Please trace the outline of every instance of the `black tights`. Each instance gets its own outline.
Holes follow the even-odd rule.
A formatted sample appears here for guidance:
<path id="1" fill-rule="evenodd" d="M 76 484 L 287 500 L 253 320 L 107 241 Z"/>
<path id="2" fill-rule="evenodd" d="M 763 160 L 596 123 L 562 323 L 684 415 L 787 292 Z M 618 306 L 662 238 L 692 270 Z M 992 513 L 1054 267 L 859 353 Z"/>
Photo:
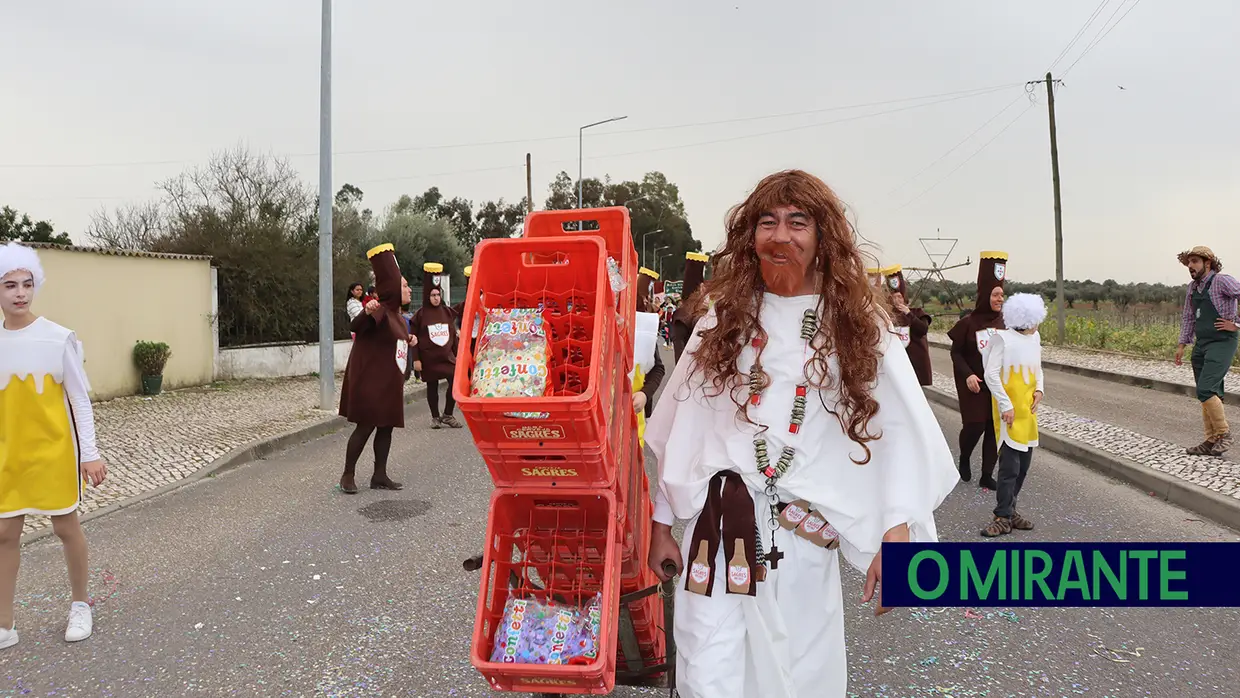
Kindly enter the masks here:
<path id="1" fill-rule="evenodd" d="M 433 418 L 440 419 L 439 400 L 439 379 L 426 379 L 427 400 Z M 455 405 L 453 394 L 453 377 L 444 379 L 447 386 L 444 410 L 443 415 L 449 417 L 453 416 Z"/>
<path id="2" fill-rule="evenodd" d="M 994 426 L 993 417 L 984 422 L 970 422 L 963 425 L 959 436 L 960 456 L 961 463 L 969 463 L 979 439 L 982 441 L 982 456 L 981 473 L 983 478 L 992 478 L 998 457 L 997 437 Z"/>
<path id="3" fill-rule="evenodd" d="M 375 427 L 370 425 L 358 424 L 348 442 L 346 450 L 345 475 L 353 476 L 356 465 L 372 433 L 374 434 L 375 477 L 382 475 L 386 478 L 386 467 L 392 439 L 393 427 Z"/>

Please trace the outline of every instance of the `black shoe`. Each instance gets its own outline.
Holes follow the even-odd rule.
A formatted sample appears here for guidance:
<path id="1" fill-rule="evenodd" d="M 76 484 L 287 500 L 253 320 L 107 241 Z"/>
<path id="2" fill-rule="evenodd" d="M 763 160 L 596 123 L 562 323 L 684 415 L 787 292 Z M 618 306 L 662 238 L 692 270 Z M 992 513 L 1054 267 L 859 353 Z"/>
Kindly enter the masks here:
<path id="1" fill-rule="evenodd" d="M 962 482 L 968 482 L 972 479 L 971 465 L 967 460 L 961 459 L 958 465 L 958 469 L 960 476 Z"/>
<path id="2" fill-rule="evenodd" d="M 342 475 L 339 486 L 341 491 L 346 494 L 357 494 L 358 492 L 353 475 Z"/>
<path id="3" fill-rule="evenodd" d="M 370 485 L 370 489 L 381 490 L 389 490 L 398 491 L 403 489 L 402 483 L 396 482 L 391 480 L 385 476 L 381 479 L 372 478 Z"/>
<path id="4" fill-rule="evenodd" d="M 997 483 L 992 476 L 984 475 L 979 479 L 979 487 L 995 491 L 997 491 Z"/>

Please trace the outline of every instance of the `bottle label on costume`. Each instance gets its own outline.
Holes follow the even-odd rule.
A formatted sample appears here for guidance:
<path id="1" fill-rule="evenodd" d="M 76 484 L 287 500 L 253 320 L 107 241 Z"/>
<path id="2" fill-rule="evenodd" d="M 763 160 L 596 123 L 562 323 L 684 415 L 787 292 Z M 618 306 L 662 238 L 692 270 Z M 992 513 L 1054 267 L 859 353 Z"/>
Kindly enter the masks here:
<path id="1" fill-rule="evenodd" d="M 429 337 L 434 344 L 442 347 L 447 346 L 450 339 L 450 326 L 446 323 L 438 323 L 427 327 L 428 331 Z"/>
<path id="2" fill-rule="evenodd" d="M 397 340 L 395 357 L 397 366 L 402 374 L 407 370 L 408 360 L 408 342 L 404 340 Z"/>
<path id="3" fill-rule="evenodd" d="M 805 539 L 816 542 L 819 536 L 819 532 L 827 523 L 826 519 L 816 512 L 811 512 L 796 531 L 796 535 Z"/>
<path id="4" fill-rule="evenodd" d="M 743 587 L 748 585 L 749 581 L 750 571 L 748 567 L 739 565 L 731 565 L 729 568 L 729 581 L 735 587 Z"/>
<path id="5" fill-rule="evenodd" d="M 910 329 L 907 327 L 897 327 L 896 332 L 900 339 L 901 344 L 906 348 L 911 344 L 911 338 Z"/>
<path id="6" fill-rule="evenodd" d="M 709 567 L 707 564 L 695 562 L 691 567 L 690 574 L 692 581 L 698 584 L 705 584 L 709 578 Z"/>
<path id="7" fill-rule="evenodd" d="M 987 356 L 993 338 L 997 330 L 993 328 L 986 328 L 977 332 L 977 343 L 978 349 L 984 360 Z"/>
<path id="8" fill-rule="evenodd" d="M 800 500 L 787 505 L 781 513 L 779 519 L 780 526 L 786 530 L 794 530 L 802 523 L 809 513 L 809 504 L 803 500 Z"/>

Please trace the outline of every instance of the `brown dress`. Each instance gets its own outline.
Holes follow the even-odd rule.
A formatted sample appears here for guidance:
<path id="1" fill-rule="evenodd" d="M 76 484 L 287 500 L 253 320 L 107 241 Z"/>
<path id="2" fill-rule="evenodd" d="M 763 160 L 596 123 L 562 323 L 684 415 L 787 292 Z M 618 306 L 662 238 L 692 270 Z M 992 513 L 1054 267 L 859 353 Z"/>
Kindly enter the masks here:
<path id="1" fill-rule="evenodd" d="M 933 318 L 921 308 L 911 308 L 908 313 L 901 314 L 893 312 L 893 324 L 899 327 L 906 327 L 909 331 L 909 343 L 906 350 L 921 386 L 930 386 L 934 381 L 927 334 Z M 886 288 L 899 293 L 908 301 L 908 291 L 907 284 L 900 267 L 896 266 L 886 276 Z"/>
<path id="2" fill-rule="evenodd" d="M 342 386 L 339 414 L 352 423 L 378 427 L 404 427 L 404 384 L 411 362 L 408 356 L 408 331 L 404 318 L 400 315 L 401 277 L 391 245 L 384 245 L 372 250 L 369 256 L 376 279 L 375 285 L 381 307 L 377 314 L 360 313 L 350 324 L 355 335 Z"/>
<path id="3" fill-rule="evenodd" d="M 415 313 L 411 322 L 413 335 L 417 338 L 417 345 L 411 349 L 412 360 L 421 362 L 421 375 L 423 380 L 428 382 L 453 378 L 455 369 L 459 338 L 457 327 L 457 314 L 450 308 L 442 304 L 438 306 L 424 306 Z"/>
<path id="4" fill-rule="evenodd" d="M 947 335 L 952 341 L 951 355 L 953 362 L 953 370 L 962 420 L 965 424 L 989 422 L 993 416 L 992 397 L 983 380 L 979 393 L 970 392 L 966 382 L 969 376 L 984 377 L 985 368 L 979 344 L 979 332 L 1003 329 L 1002 313 L 991 310 L 989 297 L 994 288 L 1004 286 L 1007 255 L 987 257 L 984 252 L 979 262 L 978 292 L 975 308 L 971 314 L 957 322 Z"/>
<path id="5" fill-rule="evenodd" d="M 685 272 L 680 305 L 673 315 L 670 330 L 676 362 L 678 363 L 689 340 L 695 331 L 696 325 L 704 313 L 698 291 L 704 280 L 707 256 L 691 252 L 686 254 Z"/>

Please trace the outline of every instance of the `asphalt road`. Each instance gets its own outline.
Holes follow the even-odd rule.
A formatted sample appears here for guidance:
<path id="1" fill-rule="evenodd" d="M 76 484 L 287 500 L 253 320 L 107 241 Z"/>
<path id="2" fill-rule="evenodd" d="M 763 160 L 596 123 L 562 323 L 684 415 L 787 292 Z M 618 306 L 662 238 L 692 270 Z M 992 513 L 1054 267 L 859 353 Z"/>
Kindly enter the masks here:
<path id="1" fill-rule="evenodd" d="M 1093 378 L 1046 369 L 1047 392 L 1044 403 L 1054 408 L 1117 426 L 1187 448 L 1199 444 L 1204 437 L 1200 403 L 1191 397 L 1136 387 Z M 931 347 L 931 357 L 935 371 L 951 376 L 951 360 L 949 350 Z M 1240 406 L 1225 405 L 1228 422 L 1240 429 Z M 1225 456 L 1232 461 L 1240 458 L 1240 453 L 1232 452 Z"/>
<path id="2" fill-rule="evenodd" d="M 391 471 L 408 485 L 404 491 L 343 495 L 334 490 L 347 435 L 332 435 L 89 523 L 93 593 L 97 596 L 95 637 L 73 647 L 62 642 L 68 598 L 62 558 L 56 539 L 41 540 L 24 549 L 17 615 L 22 644 L 0 652 L 0 696 L 334 696 L 484 696 L 492 694 L 468 661 L 478 577 L 461 571 L 460 561 L 481 549 L 491 483 L 466 431 L 430 431 L 422 414 L 394 438 Z M 898 609 L 878 620 L 858 605 L 847 612 L 852 691 L 858 696 L 1142 696 L 1235 695 L 1240 681 L 1240 613 L 1234 610 L 1014 609 L 1008 613 Z M 1237 540 L 1237 534 L 1047 453 L 1036 454 L 1021 509 L 1039 524 L 1028 540 Z M 939 531 L 946 540 L 973 540 L 993 505 L 993 496 L 962 484 L 939 512 Z M 1095 645 L 1144 650 L 1119 664 L 1092 651 Z M 848 572 L 845 599 L 860 598 L 861 575 Z M 958 428 L 952 413 L 936 408 L 945 430 Z M 615 696 L 667 695 L 663 692 L 619 689 Z"/>

